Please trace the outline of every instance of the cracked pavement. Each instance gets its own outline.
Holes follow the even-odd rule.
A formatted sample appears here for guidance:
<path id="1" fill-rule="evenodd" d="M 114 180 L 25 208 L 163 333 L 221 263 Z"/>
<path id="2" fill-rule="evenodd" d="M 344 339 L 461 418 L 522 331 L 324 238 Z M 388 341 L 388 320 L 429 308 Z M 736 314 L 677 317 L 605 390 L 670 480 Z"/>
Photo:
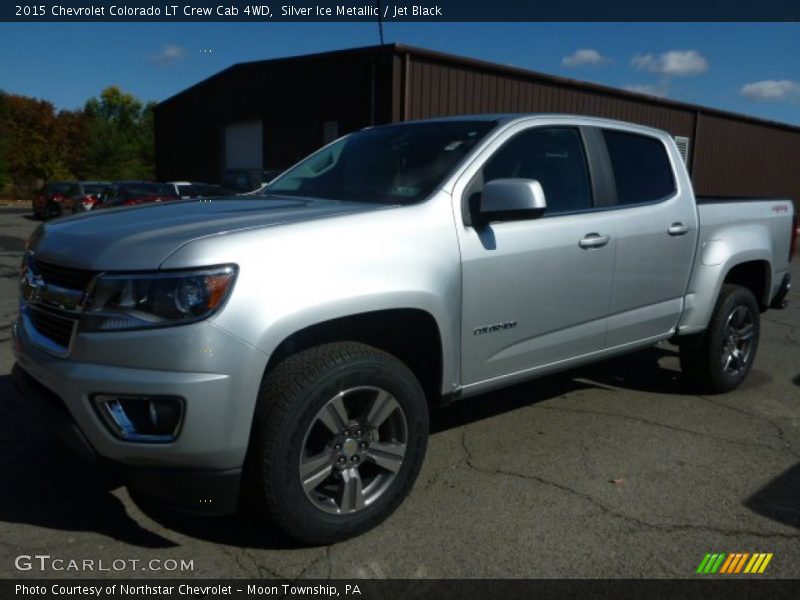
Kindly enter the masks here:
<path id="1" fill-rule="evenodd" d="M 219 519 L 188 518 L 134 502 L 124 487 L 70 455 L 41 425 L 34 410 L 17 395 L 8 376 L 13 363 L 9 329 L 16 312 L 16 276 L 24 241 L 37 224 L 20 211 L 0 208 L 0 577 L 82 576 L 73 572 L 18 572 L 12 563 L 17 555 L 42 553 L 65 559 L 193 559 L 195 571 L 167 574 L 176 577 L 332 578 L 536 577 L 691 577 L 706 552 L 774 552 L 765 577 L 800 578 L 800 292 L 791 292 L 789 309 L 762 314 L 761 343 L 754 368 L 744 386 L 731 395 L 699 396 L 681 379 L 674 347 L 664 344 L 642 352 L 466 400 L 447 409 L 435 409 L 427 460 L 411 495 L 387 522 L 357 539 L 324 548 L 301 548 L 248 515 Z M 93 574 L 102 577 L 166 575 L 124 571 Z M 792 279 L 800 283 L 800 268 L 795 260 Z"/>

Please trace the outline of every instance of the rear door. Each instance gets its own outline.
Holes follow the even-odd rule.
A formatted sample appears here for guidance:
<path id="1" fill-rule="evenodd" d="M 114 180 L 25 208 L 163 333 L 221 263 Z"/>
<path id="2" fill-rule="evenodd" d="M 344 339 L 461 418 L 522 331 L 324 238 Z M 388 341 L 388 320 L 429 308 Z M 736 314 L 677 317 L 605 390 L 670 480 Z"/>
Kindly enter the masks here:
<path id="1" fill-rule="evenodd" d="M 675 327 L 683 308 L 683 301 L 693 263 L 698 233 L 698 217 L 692 190 L 686 177 L 676 177 L 676 171 L 684 172 L 680 156 L 672 145 L 667 145 L 664 139 L 643 133 L 603 127 L 600 133 L 606 149 L 609 169 L 613 175 L 612 201 L 615 206 L 616 255 L 608 331 L 607 347 L 613 347 L 664 336 Z"/>
<path id="2" fill-rule="evenodd" d="M 510 135 L 487 150 L 480 169 L 466 173 L 455 189 L 467 222 L 470 203 L 488 181 L 501 178 L 535 179 L 542 185 L 547 203 L 546 211 L 541 218 L 492 223 L 478 228 L 466 223 L 459 231 L 462 256 L 462 380 L 468 384 L 538 367 L 602 350 L 604 346 L 614 263 L 615 240 L 611 228 L 613 216 L 596 204 L 582 128 L 565 126 L 529 126 Z"/>

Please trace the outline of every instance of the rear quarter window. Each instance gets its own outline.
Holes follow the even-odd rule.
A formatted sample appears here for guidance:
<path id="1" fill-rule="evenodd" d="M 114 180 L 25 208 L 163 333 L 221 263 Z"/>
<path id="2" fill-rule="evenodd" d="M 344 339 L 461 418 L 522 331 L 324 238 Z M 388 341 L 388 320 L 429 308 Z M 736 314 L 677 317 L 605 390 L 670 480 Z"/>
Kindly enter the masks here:
<path id="1" fill-rule="evenodd" d="M 674 194 L 676 187 L 671 164 L 664 146 L 660 140 L 648 136 L 613 130 L 603 130 L 603 135 L 609 155 L 615 179 L 618 205 L 627 205 L 651 202 L 665 199 Z"/>

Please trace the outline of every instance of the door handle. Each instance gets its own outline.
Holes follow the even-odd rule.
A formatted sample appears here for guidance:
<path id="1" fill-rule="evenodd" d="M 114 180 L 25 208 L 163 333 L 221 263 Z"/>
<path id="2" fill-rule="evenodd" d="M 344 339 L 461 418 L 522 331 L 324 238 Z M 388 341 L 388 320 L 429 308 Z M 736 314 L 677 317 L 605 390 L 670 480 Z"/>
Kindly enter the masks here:
<path id="1" fill-rule="evenodd" d="M 690 227 L 679 222 L 674 222 L 668 229 L 668 234 L 672 236 L 677 236 L 686 234 L 690 229 Z"/>
<path id="2" fill-rule="evenodd" d="M 581 248 L 598 248 L 606 245 L 610 240 L 610 235 L 601 235 L 597 233 L 589 233 L 582 239 L 578 243 Z"/>

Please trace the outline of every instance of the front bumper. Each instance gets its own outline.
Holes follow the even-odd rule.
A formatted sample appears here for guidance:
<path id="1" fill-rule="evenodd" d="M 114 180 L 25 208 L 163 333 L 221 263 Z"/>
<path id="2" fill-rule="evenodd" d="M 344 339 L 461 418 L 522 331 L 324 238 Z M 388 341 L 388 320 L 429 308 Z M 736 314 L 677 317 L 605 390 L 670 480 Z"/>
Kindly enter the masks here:
<path id="1" fill-rule="evenodd" d="M 130 488 L 175 508 L 201 513 L 226 514 L 236 509 L 241 472 L 244 462 L 258 389 L 266 362 L 263 354 L 208 322 L 154 331 L 79 335 L 69 358 L 55 356 L 36 346 L 21 319 L 12 328 L 17 363 L 14 369 L 14 379 L 24 396 L 39 406 L 46 422 L 70 447 L 85 458 L 119 474 Z M 185 400 L 185 413 L 180 435 L 171 443 L 138 443 L 121 440 L 112 433 L 92 405 L 91 396 L 98 393 L 179 396 Z"/>
<path id="2" fill-rule="evenodd" d="M 128 487 L 142 495 L 180 511 L 200 514 L 217 515 L 231 514 L 237 510 L 242 468 L 226 469 L 191 469 L 132 466 L 106 459 L 97 452 L 78 426 L 59 396 L 39 383 L 17 363 L 11 372 L 17 390 L 28 400 L 35 404 L 48 428 L 81 458 L 120 477 Z"/>

